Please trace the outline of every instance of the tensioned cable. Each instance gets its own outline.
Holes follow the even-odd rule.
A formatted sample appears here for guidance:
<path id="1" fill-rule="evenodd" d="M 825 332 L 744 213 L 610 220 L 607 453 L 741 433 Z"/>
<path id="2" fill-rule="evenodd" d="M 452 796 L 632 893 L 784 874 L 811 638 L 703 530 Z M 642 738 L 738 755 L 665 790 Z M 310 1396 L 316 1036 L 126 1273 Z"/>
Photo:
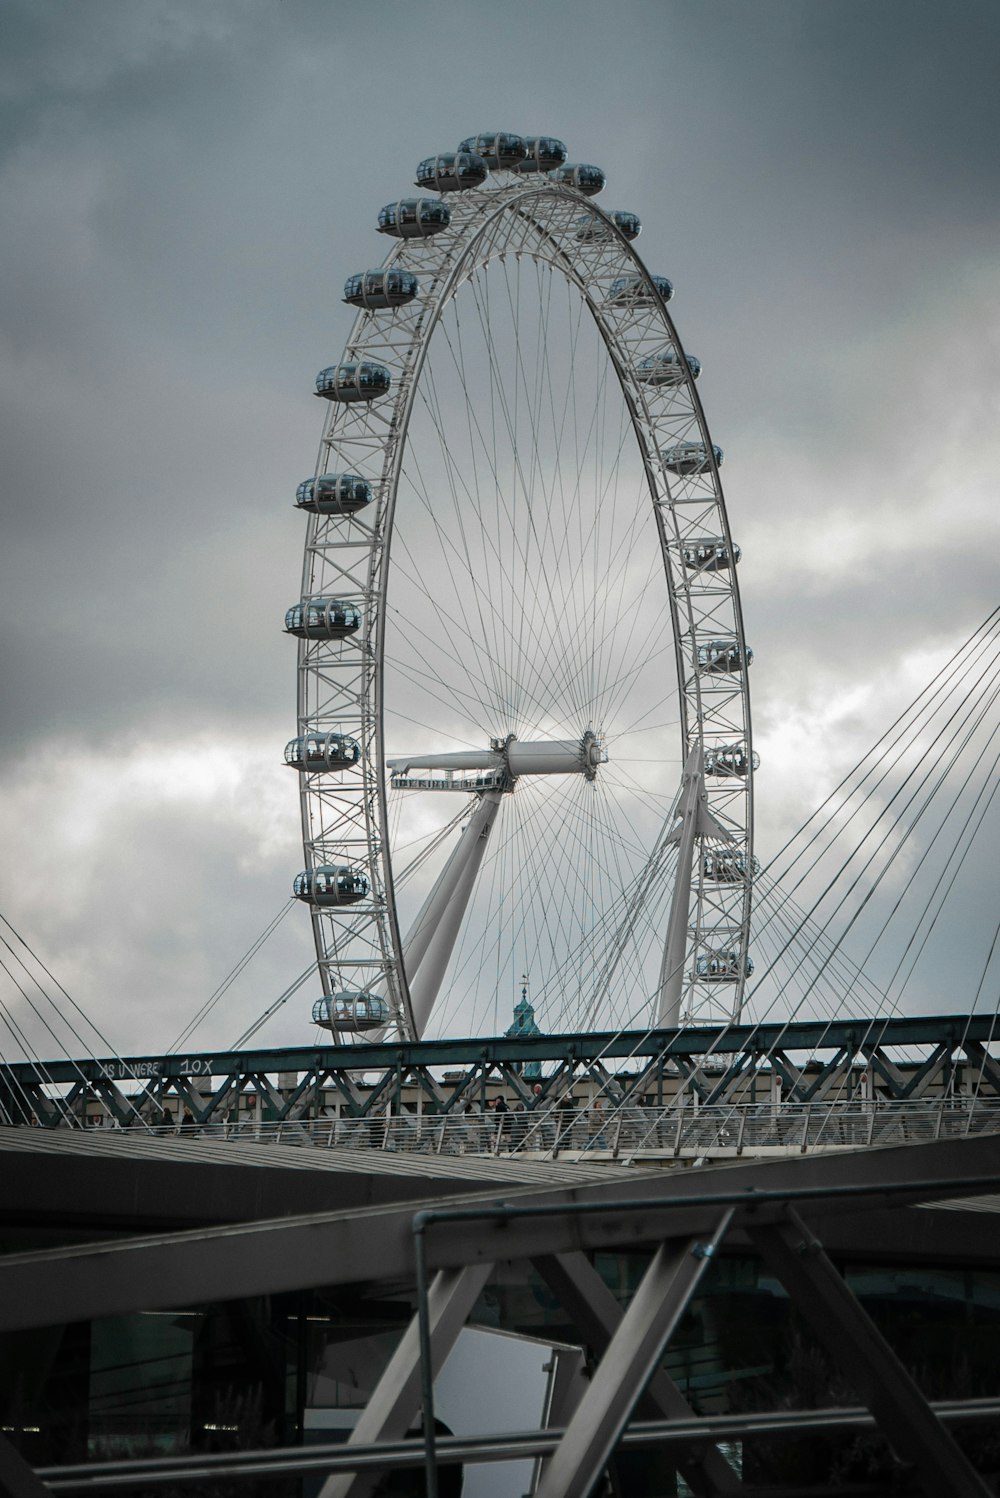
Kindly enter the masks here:
<path id="1" fill-rule="evenodd" d="M 283 921 L 297 901 L 293 895 L 286 902 L 209 998 L 204 1003 L 169 1047 L 166 1054 L 174 1054 L 183 1046 L 197 1027 L 209 1014 Z"/>
<path id="2" fill-rule="evenodd" d="M 299 976 L 258 1018 L 247 1030 L 230 1045 L 229 1051 L 239 1051 L 253 1035 L 257 1033 L 263 1025 L 316 971 L 316 961 L 311 961 Z"/>
<path id="3" fill-rule="evenodd" d="M 836 881 L 836 876 L 835 878 L 820 897 L 820 899 L 815 902 L 811 910 L 807 914 L 807 918 L 811 918 L 818 906 L 821 902 L 825 895 Z M 795 1016 L 798 1012 L 801 1007 L 801 1001 L 791 1012 L 788 1017 L 784 1022 L 783 1032 L 784 1034 L 784 1028 L 790 1023 L 791 1023 Z M 782 948 L 782 952 L 788 949 L 792 944 L 795 938 L 794 937 L 789 939 L 786 943 L 784 948 Z M 841 783 L 841 786 L 845 785 L 851 779 L 851 775 L 855 772 L 851 771 L 844 779 Z M 863 765 L 868 758 L 869 758 L 873 751 L 869 750 L 867 754 L 862 758 L 861 765 Z M 896 720 L 897 724 L 908 715 L 909 709 L 903 714 L 899 716 L 901 717 Z M 960 650 L 956 655 L 952 657 L 952 662 L 948 663 L 950 664 L 954 662 L 960 656 L 962 652 Z M 943 671 L 938 673 L 936 677 L 934 678 L 934 682 L 937 683 L 942 675 Z M 890 807 L 886 807 L 880 815 L 879 821 L 882 816 L 886 815 Z M 886 735 L 883 735 L 876 745 L 876 749 L 884 740 Z M 953 687 L 946 695 L 944 700 L 947 701 L 947 698 L 952 695 Z M 957 710 L 955 714 L 954 712 L 949 720 L 949 725 L 954 719 L 957 714 Z M 926 694 L 923 692 L 918 696 L 917 703 Z M 731 1026 L 726 1026 L 723 1032 L 723 1034 L 727 1033 Z M 914 772 L 912 770 L 907 778 L 907 782 L 910 779 Z M 711 1049 L 713 1054 L 718 1042 L 716 1042 Z M 804 825 L 808 826 L 810 821 L 814 818 L 810 817 Z M 759 1018 L 756 1022 L 757 1025 L 763 1022 L 762 1018 Z M 794 841 L 794 837 L 793 837 L 785 847 L 789 846 L 792 841 Z M 828 804 L 831 798 L 828 796 L 827 801 L 824 805 Z M 1000 612 L 1000 610 L 994 611 L 994 615 Z M 938 688 L 938 692 L 940 692 L 941 688 Z M 990 615 L 991 619 L 995 616 L 991 616 Z M 761 934 L 758 931 L 757 935 Z M 720 1035 L 719 1039 L 723 1038 Z M 848 862 L 851 860 L 849 858 Z M 877 823 L 873 825 L 877 825 Z M 765 927 L 766 929 L 766 922 Z M 891 807 L 891 801 L 890 804 Z"/>
<path id="4" fill-rule="evenodd" d="M 956 861 L 953 871 L 941 895 L 941 899 L 924 936 L 900 985 L 900 990 L 904 989 L 910 978 L 915 966 L 932 934 L 942 910 L 960 871 L 963 861 L 974 838 L 985 822 L 986 815 L 1000 786 L 1000 782 L 995 782 L 990 786 L 988 798 L 981 817 L 965 852 L 960 859 Z M 912 938 L 903 953 L 899 964 L 893 974 L 889 984 L 890 990 L 898 975 L 899 970 L 912 944 Z M 979 797 L 987 790 L 985 783 Z"/>
<path id="5" fill-rule="evenodd" d="M 906 827 L 900 840 L 892 851 L 867 892 L 857 906 L 839 940 L 843 941 L 858 919 L 889 870 L 894 864 L 908 838 L 922 818 L 945 777 L 1000 694 L 998 687 L 981 709 L 973 725 L 950 760 L 940 772 L 937 783 Z M 824 924 L 826 928 L 858 888 L 859 884 L 896 830 L 893 825 L 882 838 L 845 892 Z M 871 835 L 867 833 L 857 848 L 852 850 L 849 856 L 814 904 L 809 914 L 813 914 Z M 891 798 L 874 825 L 878 825 L 916 772 L 915 766 Z M 908 805 L 924 787 L 933 770 L 929 770 L 920 780 Z M 808 987 L 802 997 L 803 1003 L 811 991 Z"/>
<path id="6" fill-rule="evenodd" d="M 774 868 L 779 860 L 806 831 L 814 820 L 829 806 L 868 760 L 888 741 L 887 749 L 894 749 L 909 728 L 905 726 L 895 738 L 890 737 L 919 708 L 923 699 L 927 698 L 926 708 L 933 713 L 939 710 L 931 705 L 948 681 L 946 673 L 964 657 L 973 641 L 982 633 L 983 638 L 974 648 L 974 654 L 986 648 L 989 633 L 1000 620 L 1000 608 L 996 608 L 987 618 L 955 652 L 928 683 L 897 717 L 856 765 L 851 768 L 820 805 L 792 835 L 770 860 L 769 867 Z M 774 874 L 775 879 L 785 879 L 808 847 L 808 842 L 806 848 L 792 860 L 786 868 Z M 952 680 L 944 701 L 960 686 L 960 679 L 956 676 Z M 849 795 L 854 793 L 877 768 L 875 763 Z M 829 825 L 842 803 L 837 803 L 822 830 Z M 883 754 L 882 762 L 887 764 L 886 774 L 892 767 Z"/>
<path id="7" fill-rule="evenodd" d="M 853 860 L 884 819 L 889 816 L 896 801 L 903 795 L 918 772 L 921 762 L 917 762 L 908 772 L 862 837 L 812 906 L 810 914 L 814 913 Z M 964 697 L 957 705 L 938 734 L 938 742 L 943 734 L 950 731 L 951 735 L 948 741 L 949 748 L 964 728 L 965 724 L 962 714 L 968 710 L 968 698 Z M 842 835 L 867 802 L 873 797 L 876 787 L 872 787 L 831 841 Z M 911 801 L 919 793 L 927 779 L 934 771 L 931 763 L 910 794 Z M 978 722 L 982 720 L 997 696 L 996 687 L 980 712 Z M 823 855 L 818 855 L 802 878 L 808 877 Z M 884 836 L 876 851 L 880 850 L 891 833 Z M 879 787 L 890 772 L 888 769 L 878 783 Z M 784 870 L 777 878 L 787 878 L 788 870 Z M 870 865 L 870 860 L 863 868 L 862 875 Z"/>
<path id="8" fill-rule="evenodd" d="M 59 982 L 27 941 L 5 916 L 0 913 L 0 919 L 14 937 L 87 1026 L 98 1037 L 107 1054 L 115 1059 L 121 1059 L 110 1043 L 99 1028 Z M 6 940 L 0 934 L 0 940 L 7 949 L 44 995 L 44 988 L 30 972 L 26 965 Z M 83 1041 L 67 1020 L 66 1023 L 77 1040 Z M 46 994 L 49 1003 L 53 1002 Z"/>
<path id="9" fill-rule="evenodd" d="M 15 1062 L 9 1062 L 5 1054 L 0 1051 L 0 1066 L 12 1068 L 5 1081 L 12 1093 L 19 1095 L 24 1106 L 25 1116 L 30 1118 L 37 1116 L 36 1103 L 14 1070 Z M 6 1004 L 0 1003 L 0 1013 L 3 1023 L 26 1058 L 32 1058 L 32 1049 L 27 1036 L 20 1027 Z M 52 1077 L 44 1063 L 36 1063 L 43 1083 L 51 1087 L 55 1086 Z M 14 1117 L 8 1114 L 0 1098 L 0 1109 L 3 1115 L 3 1121 L 12 1124 L 16 1123 Z"/>
<path id="10" fill-rule="evenodd" d="M 912 883 L 936 846 L 939 837 L 943 835 L 958 804 L 980 767 L 978 753 L 972 767 L 943 813 L 941 822 L 921 854 L 909 877 L 907 884 L 900 893 L 861 962 L 863 967 L 873 954 L 906 899 Z M 1000 751 L 994 757 L 983 785 L 959 829 L 947 858 L 924 908 L 925 913 L 943 881 L 954 850 L 960 842 L 980 801 L 1000 763 Z M 990 734 L 987 745 L 1000 735 L 1000 724 Z M 915 932 L 919 930 L 923 916 L 918 918 Z"/>
<path id="11" fill-rule="evenodd" d="M 44 1031 L 48 1032 L 58 1049 L 63 1049 L 63 1042 L 7 964 L 0 957 L 0 967 L 8 976 L 40 1023 Z M 46 1063 L 34 1061 L 43 1083 L 51 1087 L 56 1086 Z M 91 1085 L 78 1060 L 66 1056 L 77 1075 L 78 1080 L 86 1089 Z M 22 1043 L 26 1048 L 25 1055 L 30 1058 L 30 1050 L 27 1046 L 27 1038 L 11 1017 L 7 1024 L 12 1034 L 20 1035 Z M 130 1099 L 124 1096 L 123 1100 L 141 1125 L 148 1128 L 148 1124 Z M 38 981 L 21 962 L 30 982 L 34 983 L 47 1001 L 51 1003 Z M 18 1084 L 18 1089 L 28 1102 L 32 1114 L 36 1114 L 36 1108 L 24 1087 Z M 86 1043 L 67 1020 L 67 1026 L 81 1047 L 85 1048 Z M 6 942 L 2 943 L 17 961 L 21 961 Z M 11 1076 L 12 1084 L 15 1079 Z"/>
<path id="12" fill-rule="evenodd" d="M 942 820 L 942 825 L 940 825 L 939 829 L 935 835 L 934 833 L 934 838 L 931 842 L 931 846 L 933 846 L 937 839 L 937 838 L 945 825 L 948 824 L 948 819 L 951 814 L 951 807 L 949 807 L 949 811 Z M 918 933 L 919 931 L 919 925 L 924 918 L 925 912 L 927 912 L 927 908 L 930 908 L 930 902 L 933 902 L 934 896 L 934 890 L 937 890 L 937 884 L 933 891 L 931 891 L 930 901 L 926 907 L 925 905 L 925 910 L 918 919 Z M 876 1020 L 868 1029 L 868 1034 L 866 1038 L 865 1036 L 865 1041 L 870 1040 L 872 1034 L 879 1024 Z M 889 1009 L 889 1014 L 894 1013 L 898 1006 L 898 1001 L 894 1001 Z M 955 845 L 956 847 L 961 840 L 961 836 L 963 836 L 963 830 L 960 830 L 960 837 L 959 835 L 957 841 L 951 851 L 954 852 Z M 847 994 L 853 989 L 853 984 L 856 980 L 856 978 L 849 984 L 847 984 Z M 759 939 L 762 934 L 759 929 L 754 935 L 754 939 Z M 928 848 L 924 855 L 924 858 L 921 858 L 921 863 L 930 851 L 930 848 Z M 873 950 L 879 940 L 879 938 L 876 938 L 876 942 L 874 942 L 873 946 Z M 957 804 L 958 797 L 955 797 L 954 803 L 951 805 Z M 892 920 L 892 914 L 895 914 L 895 910 L 890 916 L 889 914 L 889 920 Z M 879 1013 L 879 1008 L 876 1008 L 876 1017 Z M 960 796 L 964 789 L 964 785 L 960 790 Z M 885 1014 L 885 1008 L 882 1008 L 882 1013 Z M 946 861 L 945 868 L 948 867 L 948 861 Z M 897 902 L 897 909 L 900 904 L 902 902 Z M 898 964 L 897 967 L 897 972 L 894 976 L 898 974 Z M 888 921 L 886 921 L 886 926 L 888 926 Z M 972 768 L 975 770 L 975 767 Z M 966 778 L 969 779 L 969 777 Z M 969 814 L 972 815 L 972 813 Z"/>
<path id="13" fill-rule="evenodd" d="M 37 965 L 116 1060 L 122 1059 L 112 1049 L 100 1030 L 54 976 L 31 946 L 6 917 L 0 916 L 3 923 Z M 62 1011 L 24 961 L 0 932 L 0 941 L 52 1009 L 57 1013 L 75 1041 L 86 1053 L 87 1043 L 71 1020 Z M 59 1050 L 65 1049 L 65 1044 L 35 1004 L 28 993 L 5 964 L 1 964 Z M 77 1074 L 79 1080 L 86 1089 L 90 1084 L 79 1062 L 66 1055 Z M 128 1108 L 145 1127 L 149 1127 L 130 1099 L 123 1097 Z M 54 1085 L 43 1063 L 37 1063 L 44 1074 L 44 1080 L 50 1085 Z"/>

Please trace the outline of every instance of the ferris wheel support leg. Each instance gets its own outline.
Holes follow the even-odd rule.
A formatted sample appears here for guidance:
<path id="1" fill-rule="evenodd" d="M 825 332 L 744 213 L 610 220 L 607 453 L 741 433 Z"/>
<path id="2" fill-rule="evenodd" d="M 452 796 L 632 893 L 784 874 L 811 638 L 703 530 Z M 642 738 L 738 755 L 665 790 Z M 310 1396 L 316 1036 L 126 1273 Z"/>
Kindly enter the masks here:
<path id="1" fill-rule="evenodd" d="M 488 839 L 502 800 L 502 792 L 487 792 L 481 798 L 460 839 L 404 942 L 403 963 L 408 982 L 416 1038 L 421 1038 L 439 992 L 485 852 Z"/>
<path id="2" fill-rule="evenodd" d="M 704 783 L 703 750 L 699 743 L 690 753 L 684 768 L 676 822 L 666 841 L 678 843 L 678 857 L 658 989 L 657 1026 L 669 1028 L 679 1027 L 682 994 L 688 942 L 689 912 L 693 863 L 697 839 L 705 835 L 732 842 L 731 835 L 719 824 L 708 809 Z"/>

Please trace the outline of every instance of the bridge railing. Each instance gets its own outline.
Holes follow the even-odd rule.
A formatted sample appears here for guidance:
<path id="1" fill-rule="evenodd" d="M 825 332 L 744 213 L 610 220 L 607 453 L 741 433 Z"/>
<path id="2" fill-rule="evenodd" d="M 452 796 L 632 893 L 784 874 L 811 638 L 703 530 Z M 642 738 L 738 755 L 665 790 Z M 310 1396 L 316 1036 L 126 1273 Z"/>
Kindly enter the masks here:
<path id="1" fill-rule="evenodd" d="M 659 1110 L 645 1106 L 609 1107 L 597 1118 L 592 1110 L 549 1109 L 542 1112 L 475 1113 L 319 1118 L 275 1122 L 246 1120 L 206 1124 L 140 1125 L 143 1132 L 175 1139 L 193 1137 L 326 1148 L 453 1156 L 515 1155 L 528 1159 L 578 1158 L 609 1162 L 752 1154 L 774 1151 L 784 1153 L 905 1143 L 1000 1131 L 1000 1101 L 967 1099 L 904 1102 L 835 1102 L 823 1104 L 754 1104 L 688 1108 L 674 1104 Z"/>

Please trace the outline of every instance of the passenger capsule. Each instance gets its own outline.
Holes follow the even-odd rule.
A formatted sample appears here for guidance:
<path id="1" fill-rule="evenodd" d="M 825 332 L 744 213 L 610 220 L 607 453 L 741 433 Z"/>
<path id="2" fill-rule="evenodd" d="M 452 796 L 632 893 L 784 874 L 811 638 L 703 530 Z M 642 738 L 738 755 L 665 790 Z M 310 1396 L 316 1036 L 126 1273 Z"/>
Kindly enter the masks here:
<path id="1" fill-rule="evenodd" d="M 760 872 L 760 864 L 756 858 L 750 858 L 749 865 L 745 853 L 736 850 L 716 849 L 705 849 L 702 860 L 702 868 L 705 879 L 718 883 L 734 884 L 747 882 L 748 877 L 755 878 Z"/>
<path id="2" fill-rule="evenodd" d="M 451 221 L 451 213 L 447 205 L 439 199 L 424 198 L 401 200 L 387 205 L 380 210 L 377 223 L 378 231 L 402 239 L 427 238 L 447 228 Z"/>
<path id="3" fill-rule="evenodd" d="M 336 1032 L 362 1032 L 382 1029 L 388 1024 L 390 1017 L 389 1006 L 383 998 L 374 994 L 358 991 L 344 991 L 331 996 L 325 996 L 313 1004 L 312 1015 L 314 1023 Z"/>
<path id="4" fill-rule="evenodd" d="M 462 151 L 450 153 L 443 153 L 426 159 L 419 164 L 416 173 L 416 186 L 434 189 L 441 193 L 465 190 L 477 187 L 486 181 L 489 169 L 482 158 L 472 153 Z"/>
<path id="5" fill-rule="evenodd" d="M 673 297 L 673 284 L 668 278 L 656 275 L 645 276 L 639 275 L 630 275 L 616 278 L 612 283 L 608 293 L 608 301 L 618 304 L 633 306 L 646 306 L 655 304 L 655 297 L 650 287 L 650 282 L 662 301 L 667 302 Z"/>
<path id="6" fill-rule="evenodd" d="M 481 158 L 490 169 L 516 169 L 527 157 L 527 145 L 522 137 L 507 132 L 483 133 L 461 141 L 458 149 L 460 153 L 467 153 Z"/>
<path id="7" fill-rule="evenodd" d="M 695 963 L 695 976 L 700 982 L 736 982 L 740 974 L 740 953 L 734 949 L 706 953 L 698 956 Z M 744 976 L 750 977 L 755 966 L 748 956 L 744 963 Z"/>
<path id="8" fill-rule="evenodd" d="M 361 747 L 354 739 L 335 731 L 328 733 L 310 733 L 291 740 L 285 747 L 284 760 L 287 765 L 305 773 L 323 773 L 329 771 L 341 771 L 353 768 L 361 758 Z"/>
<path id="9" fill-rule="evenodd" d="M 362 621 L 361 613 L 354 603 L 327 597 L 314 597 L 302 601 L 289 608 L 285 616 L 285 631 L 300 638 L 312 640 L 343 638 L 358 631 Z"/>
<path id="10" fill-rule="evenodd" d="M 576 239 L 584 243 L 602 243 L 610 241 L 613 237 L 613 231 L 606 220 L 595 215 L 583 215 L 577 220 Z M 611 210 L 607 216 L 612 223 L 627 240 L 632 241 L 641 233 L 641 222 L 637 215 L 631 212 L 622 210 Z"/>
<path id="11" fill-rule="evenodd" d="M 641 383 L 658 388 L 663 387 L 677 386 L 684 383 L 687 371 L 694 380 L 700 376 L 701 362 L 695 355 L 687 354 L 684 361 L 680 360 L 674 350 L 668 350 L 642 359 L 637 368 L 637 377 Z M 685 361 L 688 368 L 685 372 Z"/>
<path id="12" fill-rule="evenodd" d="M 742 555 L 740 547 L 734 543 L 727 543 L 724 538 L 712 537 L 701 537 L 684 542 L 683 553 L 685 566 L 690 570 L 713 572 L 729 569 L 733 564 L 738 563 Z"/>
<path id="13" fill-rule="evenodd" d="M 391 373 L 385 366 L 375 363 L 364 362 L 360 363 L 346 363 L 326 368 L 317 375 L 315 385 L 315 394 L 331 401 L 344 402 L 369 402 L 387 393 L 391 384 Z"/>
<path id="14" fill-rule="evenodd" d="M 355 474 L 325 474 L 304 481 L 298 485 L 296 492 L 296 504 L 298 508 L 314 513 L 327 514 L 351 514 L 361 509 L 372 501 L 372 488 L 368 481 Z"/>
<path id="15" fill-rule="evenodd" d="M 346 866 L 320 866 L 298 873 L 293 884 L 293 894 L 297 899 L 322 907 L 350 904 L 365 898 L 369 892 L 369 880 L 362 871 Z"/>
<path id="16" fill-rule="evenodd" d="M 525 137 L 526 158 L 518 164 L 516 170 L 522 174 L 546 173 L 558 168 L 566 162 L 568 151 L 566 145 L 556 137 Z"/>
<path id="17" fill-rule="evenodd" d="M 698 646 L 697 656 L 699 669 L 703 672 L 713 674 L 735 674 L 751 664 L 753 659 L 753 650 L 749 647 L 745 647 L 745 662 L 738 640 L 712 640 Z"/>
<path id="18" fill-rule="evenodd" d="M 592 196 L 599 194 L 606 186 L 606 175 L 600 168 L 589 164 L 577 163 L 565 163 L 548 172 L 549 178 L 555 182 L 573 187 L 585 195 Z"/>
<path id="19" fill-rule="evenodd" d="M 708 473 L 713 469 L 705 444 L 700 442 L 683 442 L 661 452 L 661 457 L 665 467 L 676 475 L 684 477 Z M 712 450 L 717 468 L 721 466 L 724 460 L 723 450 L 714 444 Z"/>
<path id="20" fill-rule="evenodd" d="M 717 777 L 746 777 L 752 767 L 753 771 L 759 768 L 760 759 L 756 751 L 749 757 L 744 743 L 721 744 L 706 748 L 704 755 L 704 773 Z"/>
<path id="21" fill-rule="evenodd" d="M 419 289 L 417 278 L 409 271 L 393 268 L 379 268 L 352 275 L 345 284 L 343 299 L 348 304 L 373 310 L 381 310 L 399 307 L 413 300 Z"/>

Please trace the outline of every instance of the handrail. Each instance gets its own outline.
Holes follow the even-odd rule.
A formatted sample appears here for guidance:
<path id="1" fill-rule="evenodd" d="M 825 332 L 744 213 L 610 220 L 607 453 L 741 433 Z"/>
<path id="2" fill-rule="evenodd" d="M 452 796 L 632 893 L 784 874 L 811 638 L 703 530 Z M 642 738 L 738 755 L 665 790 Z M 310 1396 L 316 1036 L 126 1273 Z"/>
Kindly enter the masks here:
<path id="1" fill-rule="evenodd" d="M 229 1122 L 153 1124 L 144 1119 L 125 1127 L 110 1119 L 81 1133 L 141 1133 L 144 1138 L 179 1140 L 191 1138 L 442 1156 L 504 1156 L 536 1160 L 566 1159 L 610 1163 L 691 1157 L 737 1157 L 765 1150 L 799 1154 L 821 1150 L 924 1141 L 1000 1131 L 1000 1101 L 950 1098 L 902 1101 L 833 1101 L 819 1107 L 813 1103 L 730 1104 L 686 1109 L 668 1105 L 658 1109 L 638 1104 L 624 1106 L 595 1122 L 589 1110 L 546 1109 L 529 1112 L 446 1114 L 379 1114 L 367 1117 L 326 1117 L 274 1121 L 246 1118 Z"/>

